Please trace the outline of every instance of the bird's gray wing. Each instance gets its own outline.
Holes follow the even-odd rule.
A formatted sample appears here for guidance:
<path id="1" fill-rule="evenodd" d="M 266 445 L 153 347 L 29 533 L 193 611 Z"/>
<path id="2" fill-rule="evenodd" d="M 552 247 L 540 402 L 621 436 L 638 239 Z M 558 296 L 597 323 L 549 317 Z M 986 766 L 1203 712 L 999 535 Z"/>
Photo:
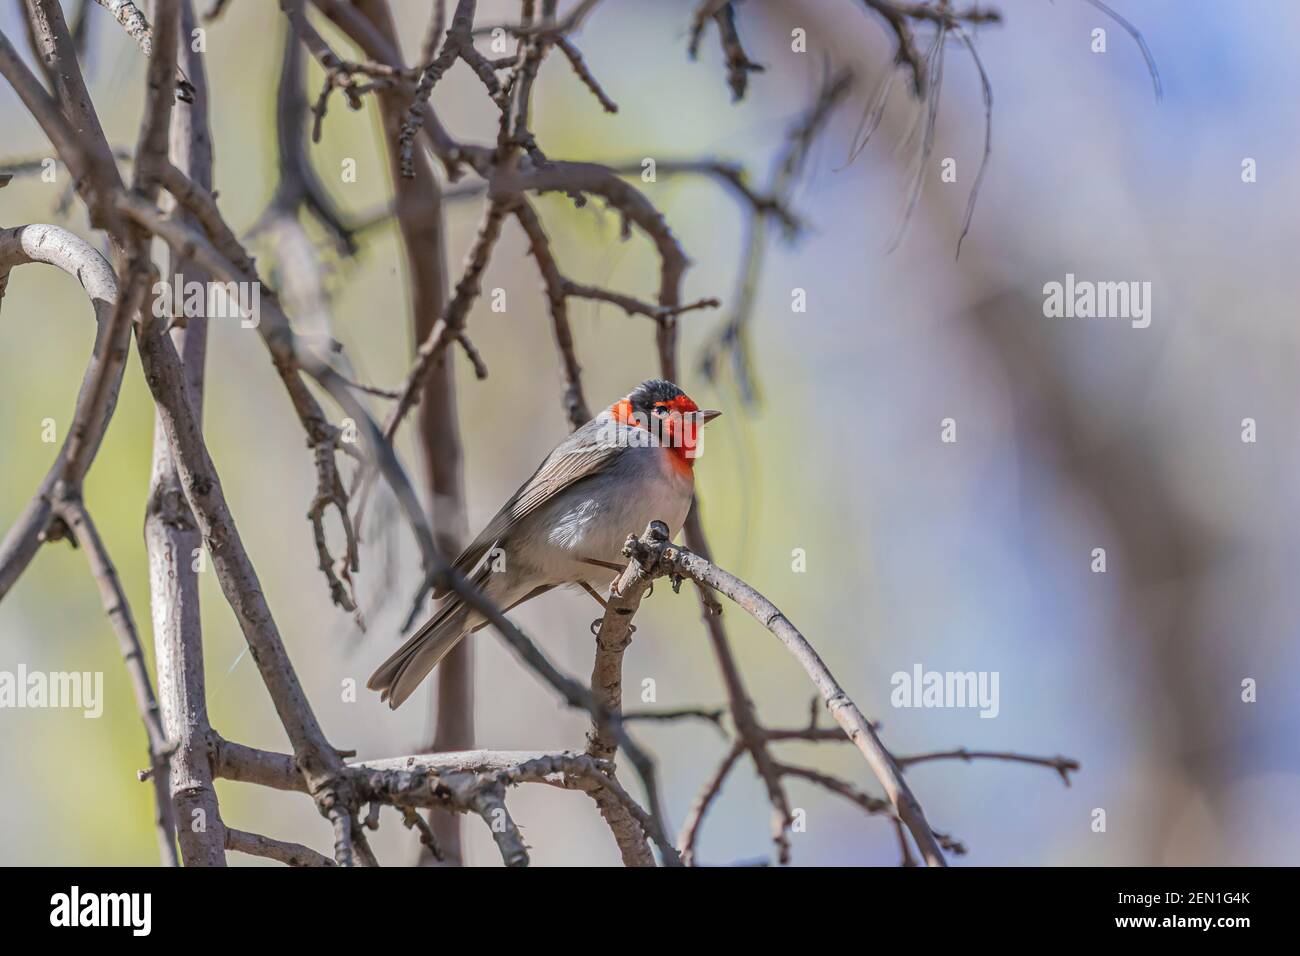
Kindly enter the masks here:
<path id="1" fill-rule="evenodd" d="M 596 420 L 583 426 L 552 452 L 532 475 L 508 500 L 483 530 L 455 561 L 454 568 L 463 575 L 469 575 L 492 547 L 511 532 L 520 522 L 559 493 L 584 480 L 606 471 L 626 449 L 626 443 L 614 439 L 618 427 Z M 434 598 L 443 596 L 445 589 L 440 589 L 434 592 Z"/>

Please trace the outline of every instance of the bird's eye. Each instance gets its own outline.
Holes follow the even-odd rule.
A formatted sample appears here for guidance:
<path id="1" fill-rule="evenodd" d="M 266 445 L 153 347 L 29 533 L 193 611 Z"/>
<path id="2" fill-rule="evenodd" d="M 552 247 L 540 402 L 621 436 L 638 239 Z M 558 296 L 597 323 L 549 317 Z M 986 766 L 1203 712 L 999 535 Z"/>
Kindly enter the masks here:
<path id="1" fill-rule="evenodd" d="M 667 414 L 667 409 L 661 405 L 657 405 L 651 409 L 652 416 L 663 417 Z"/>

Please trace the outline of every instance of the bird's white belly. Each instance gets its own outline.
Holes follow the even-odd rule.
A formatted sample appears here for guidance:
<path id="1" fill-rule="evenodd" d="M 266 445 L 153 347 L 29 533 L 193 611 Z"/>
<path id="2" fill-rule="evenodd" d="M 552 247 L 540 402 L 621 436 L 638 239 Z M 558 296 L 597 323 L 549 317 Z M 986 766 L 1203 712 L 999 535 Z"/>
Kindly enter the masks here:
<path id="1" fill-rule="evenodd" d="M 652 520 L 663 520 L 673 537 L 681 530 L 693 496 L 693 478 L 672 465 L 668 452 L 659 447 L 628 451 L 640 457 L 594 481 L 588 493 L 555 509 L 549 517 L 545 538 L 533 559 L 545 567 L 546 576 L 558 582 L 583 580 L 603 588 L 616 573 L 611 568 L 589 563 L 593 560 L 622 567 L 627 561 L 621 552 L 629 534 L 641 534 Z"/>

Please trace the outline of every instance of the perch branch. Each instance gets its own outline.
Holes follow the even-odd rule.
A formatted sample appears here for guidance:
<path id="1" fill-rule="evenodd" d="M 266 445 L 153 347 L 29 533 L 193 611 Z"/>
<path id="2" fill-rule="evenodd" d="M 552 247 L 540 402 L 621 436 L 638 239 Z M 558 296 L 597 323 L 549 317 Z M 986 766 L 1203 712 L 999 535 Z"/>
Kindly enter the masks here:
<path id="1" fill-rule="evenodd" d="M 804 669 L 820 693 L 833 717 L 864 757 L 884 789 L 895 812 L 908 828 L 929 865 L 945 865 L 944 857 L 919 803 L 904 780 L 891 754 L 885 748 L 862 713 L 836 681 L 813 647 L 776 607 L 754 588 L 687 549 L 659 541 L 648 530 L 641 539 L 628 540 L 628 552 L 644 573 L 654 577 L 689 578 L 726 596 L 752 616 L 783 643 Z"/>

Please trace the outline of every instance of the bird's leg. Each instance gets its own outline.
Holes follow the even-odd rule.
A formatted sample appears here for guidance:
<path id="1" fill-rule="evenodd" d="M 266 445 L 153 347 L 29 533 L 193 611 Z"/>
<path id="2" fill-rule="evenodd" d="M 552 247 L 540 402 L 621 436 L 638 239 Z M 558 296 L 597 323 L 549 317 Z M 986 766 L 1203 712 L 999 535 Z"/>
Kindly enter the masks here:
<path id="1" fill-rule="evenodd" d="M 544 593 L 552 589 L 555 585 L 541 585 L 534 589 L 524 596 L 507 607 L 502 610 L 504 614 L 509 612 L 523 603 Z M 480 630 L 490 625 L 492 621 L 485 621 L 472 628 L 472 633 L 476 633 Z"/>
<path id="2" fill-rule="evenodd" d="M 606 610 L 608 609 L 608 602 L 599 595 L 598 592 L 585 581 L 579 581 L 580 586 L 596 601 Z M 591 622 L 590 629 L 593 634 L 598 634 L 600 628 L 603 622 L 603 617 L 595 619 Z"/>
<path id="3" fill-rule="evenodd" d="M 579 584 L 591 597 L 601 605 L 603 609 L 608 609 L 608 602 L 604 599 L 585 581 L 580 581 Z"/>
<path id="4" fill-rule="evenodd" d="M 595 566 L 610 569 L 616 571 L 616 576 L 611 582 L 609 589 L 611 595 L 618 593 L 617 588 L 618 581 L 625 566 L 592 558 L 580 558 L 581 561 Z M 606 602 L 598 598 L 604 607 Z M 589 593 L 593 593 L 589 587 Z"/>
<path id="5" fill-rule="evenodd" d="M 625 565 L 609 562 L 591 558 L 580 558 L 582 562 L 609 569 L 621 572 L 624 569 Z"/>

